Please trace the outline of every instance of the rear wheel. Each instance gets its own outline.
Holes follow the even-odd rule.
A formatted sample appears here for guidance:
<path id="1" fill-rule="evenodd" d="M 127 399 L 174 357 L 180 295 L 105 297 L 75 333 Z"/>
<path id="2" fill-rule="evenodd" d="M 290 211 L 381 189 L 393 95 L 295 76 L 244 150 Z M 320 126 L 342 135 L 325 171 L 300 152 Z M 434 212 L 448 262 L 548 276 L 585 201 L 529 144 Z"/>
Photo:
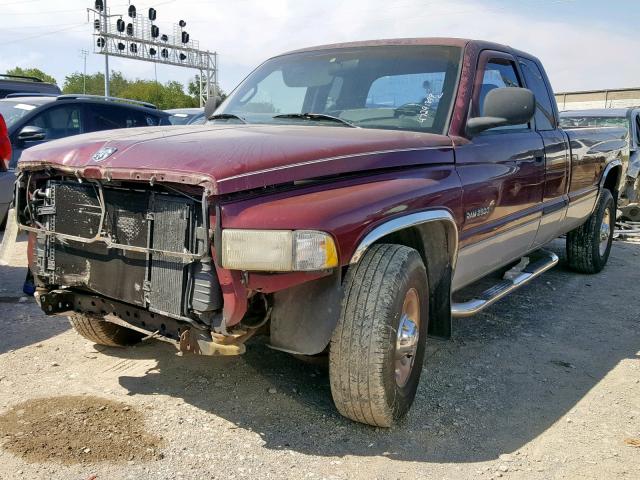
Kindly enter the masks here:
<path id="1" fill-rule="evenodd" d="M 615 225 L 615 202 L 610 190 L 603 189 L 597 203 L 595 210 L 586 222 L 581 226 L 568 233 L 566 243 L 567 260 L 571 268 L 582 273 L 598 273 L 603 269 L 607 262 L 610 253 Z"/>
<path id="2" fill-rule="evenodd" d="M 329 365 L 332 396 L 339 412 L 350 419 L 375 426 L 387 427 L 407 413 L 415 397 L 422 369 L 428 324 L 428 282 L 424 263 L 416 250 L 398 245 L 381 244 L 373 246 L 358 263 L 350 269 L 345 280 L 344 296 L 340 318 L 331 340 Z"/>
<path id="3" fill-rule="evenodd" d="M 115 347 L 124 347 L 133 345 L 140 342 L 144 336 L 143 334 L 116 324 L 108 322 L 97 316 L 86 314 L 74 313 L 68 317 L 71 324 L 77 333 L 96 344 Z"/>

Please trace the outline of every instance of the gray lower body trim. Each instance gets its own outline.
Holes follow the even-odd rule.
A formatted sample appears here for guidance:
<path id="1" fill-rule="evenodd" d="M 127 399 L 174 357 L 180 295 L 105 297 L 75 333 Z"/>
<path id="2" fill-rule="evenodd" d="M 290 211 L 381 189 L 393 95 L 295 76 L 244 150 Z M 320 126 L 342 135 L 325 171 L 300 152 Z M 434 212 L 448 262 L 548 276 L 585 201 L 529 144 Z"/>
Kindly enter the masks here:
<path id="1" fill-rule="evenodd" d="M 533 220 L 492 237 L 462 248 L 458 255 L 458 260 L 452 284 L 452 292 L 462 288 L 526 254 L 531 248 L 536 236 L 540 222 L 540 216 Z"/>

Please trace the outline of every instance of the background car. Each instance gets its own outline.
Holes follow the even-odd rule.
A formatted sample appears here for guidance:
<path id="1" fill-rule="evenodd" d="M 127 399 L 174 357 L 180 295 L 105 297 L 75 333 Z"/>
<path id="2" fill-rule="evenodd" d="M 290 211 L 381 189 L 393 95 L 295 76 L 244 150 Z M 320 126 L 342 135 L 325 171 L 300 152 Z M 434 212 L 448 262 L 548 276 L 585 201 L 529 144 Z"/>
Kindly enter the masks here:
<path id="1" fill-rule="evenodd" d="M 170 114 L 169 120 L 172 125 L 183 125 L 204 124 L 206 121 L 204 110 L 203 108 L 183 108 L 181 109 L 170 109 L 164 111 Z"/>
<path id="2" fill-rule="evenodd" d="M 11 96 L 0 100 L 0 113 L 6 122 L 8 138 L 12 147 L 11 159 L 5 171 L 0 171 L 0 224 L 4 223 L 6 216 L 6 208 L 11 201 L 15 176 L 14 170 L 23 150 L 48 141 L 88 132 L 125 128 L 170 125 L 168 114 L 151 104 L 131 100 L 84 95 L 38 96 Z"/>
<path id="3" fill-rule="evenodd" d="M 640 107 L 630 107 L 628 108 L 615 108 L 572 110 L 560 112 L 560 125 L 565 129 L 572 129 L 602 127 L 615 127 L 625 129 L 627 133 L 628 151 L 622 156 L 623 170 L 619 187 L 620 195 L 618 206 L 625 207 L 630 204 L 637 204 L 640 200 Z M 634 216 L 633 221 L 640 221 L 640 216 Z"/>
<path id="4" fill-rule="evenodd" d="M 12 153 L 11 144 L 9 139 L 7 127 L 2 115 L 0 115 L 0 219 L 5 219 L 7 211 L 13 195 L 12 183 L 12 178 L 7 175 L 2 175 L 3 173 L 8 171 Z M 0 229 L 3 225 L 5 220 L 1 220 Z"/>
<path id="5" fill-rule="evenodd" d="M 0 98 L 4 98 L 8 95 L 18 93 L 39 94 L 43 94 L 56 96 L 61 94 L 61 91 L 57 85 L 45 82 L 36 77 L 0 74 Z"/>

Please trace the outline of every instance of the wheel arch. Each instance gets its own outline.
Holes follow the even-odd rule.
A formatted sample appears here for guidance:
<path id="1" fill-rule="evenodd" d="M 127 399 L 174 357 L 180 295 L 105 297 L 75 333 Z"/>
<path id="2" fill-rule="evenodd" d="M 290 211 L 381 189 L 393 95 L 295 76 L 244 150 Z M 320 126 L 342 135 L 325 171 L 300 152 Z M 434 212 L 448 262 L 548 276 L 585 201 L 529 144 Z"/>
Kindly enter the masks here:
<path id="1" fill-rule="evenodd" d="M 606 188 L 611 192 L 616 202 L 617 202 L 622 172 L 622 163 L 620 158 L 617 158 L 608 164 L 607 165 L 604 170 L 600 182 L 600 188 Z"/>
<path id="2" fill-rule="evenodd" d="M 359 243 L 350 261 L 351 265 L 356 264 L 372 245 L 383 243 L 398 244 L 413 248 L 419 252 L 425 264 L 429 281 L 429 335 L 446 338 L 451 337 L 451 283 L 457 259 L 458 247 L 458 230 L 453 215 L 449 210 L 439 209 L 413 213 L 392 219 L 378 225 L 369 231 Z"/>

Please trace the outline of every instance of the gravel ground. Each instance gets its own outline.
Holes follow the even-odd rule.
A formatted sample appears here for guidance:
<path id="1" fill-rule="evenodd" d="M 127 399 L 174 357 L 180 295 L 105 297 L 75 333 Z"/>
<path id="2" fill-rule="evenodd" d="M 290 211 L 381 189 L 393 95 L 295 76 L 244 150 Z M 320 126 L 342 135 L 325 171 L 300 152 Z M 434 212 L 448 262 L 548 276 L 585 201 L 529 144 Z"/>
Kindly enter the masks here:
<path id="1" fill-rule="evenodd" d="M 414 407 L 405 421 L 390 430 L 375 429 L 340 418 L 332 405 L 326 368 L 302 363 L 255 340 L 243 357 L 221 358 L 178 356 L 171 345 L 153 341 L 128 350 L 95 347 L 71 331 L 65 318 L 45 317 L 31 299 L 19 299 L 26 243 L 20 243 L 8 267 L 0 267 L 0 419 L 0 479 L 225 479 L 229 478 L 356 479 L 636 479 L 640 478 L 640 449 L 632 445 L 640 436 L 640 298 L 637 294 L 640 244 L 616 242 L 608 267 L 598 276 L 585 276 L 569 272 L 562 264 L 477 317 L 455 321 L 454 338 L 448 341 L 429 340 L 425 369 Z M 129 428 L 136 435 L 100 433 L 105 417 L 103 407 L 132 414 L 117 414 L 113 424 Z M 75 442 L 62 432 L 67 428 L 79 433 Z M 140 453 L 140 437 L 152 446 Z M 37 436 L 44 424 L 51 434 Z M 122 452 L 101 457 L 93 452 Z M 561 253 L 562 242 L 553 247 Z"/>

